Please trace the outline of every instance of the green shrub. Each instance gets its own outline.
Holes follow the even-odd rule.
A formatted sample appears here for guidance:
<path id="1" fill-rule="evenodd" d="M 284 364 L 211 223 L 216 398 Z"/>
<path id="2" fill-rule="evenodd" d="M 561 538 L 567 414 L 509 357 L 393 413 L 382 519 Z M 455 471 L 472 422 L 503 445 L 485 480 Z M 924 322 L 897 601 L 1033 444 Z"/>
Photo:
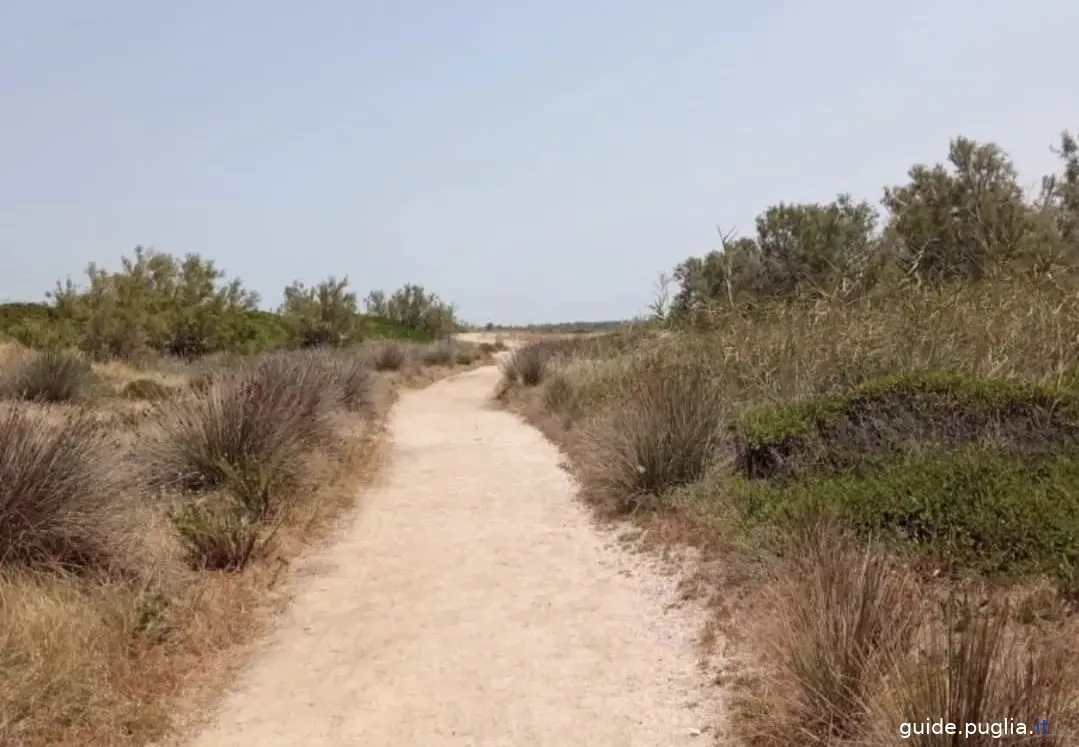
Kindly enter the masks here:
<path id="1" fill-rule="evenodd" d="M 951 451 L 907 457 L 882 465 L 878 470 L 858 475 L 831 475 L 807 479 L 780 487 L 744 482 L 738 491 L 751 521 L 767 521 L 789 527 L 802 523 L 807 513 L 826 512 L 866 536 L 875 536 L 896 542 L 949 567 L 972 568 L 989 573 L 1039 572 L 1056 573 L 1079 564 L 1079 499 L 1073 486 L 1079 483 L 1079 460 L 1074 453 L 1023 458 L 1009 451 L 972 445 Z"/>
<path id="2" fill-rule="evenodd" d="M 215 506 L 208 502 L 193 502 L 184 504 L 173 514 L 173 520 L 182 541 L 189 565 L 196 570 L 232 572 L 242 570 L 246 567 L 262 543 L 262 530 L 259 524 L 243 506 L 236 506 L 227 501 L 221 501 L 222 505 Z"/>

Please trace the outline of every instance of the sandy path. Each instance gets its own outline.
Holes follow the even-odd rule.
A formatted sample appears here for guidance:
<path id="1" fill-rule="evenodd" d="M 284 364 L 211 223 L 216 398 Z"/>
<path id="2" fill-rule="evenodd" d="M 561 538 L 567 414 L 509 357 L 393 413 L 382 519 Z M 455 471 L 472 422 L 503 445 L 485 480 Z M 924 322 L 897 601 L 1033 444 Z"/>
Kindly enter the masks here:
<path id="1" fill-rule="evenodd" d="M 295 599 L 207 728 L 190 743 L 192 747 L 344 747 L 635 746 L 662 747 L 708 743 L 706 702 L 692 642 L 700 619 L 688 611 L 664 609 L 675 599 L 674 581 L 619 549 L 615 540 L 594 528 L 578 502 L 553 446 L 513 416 L 486 407 L 498 372 L 489 366 L 402 396 L 393 417 L 394 453 L 386 478 L 364 498 L 362 507 L 332 546 L 314 554 L 298 580 Z"/>

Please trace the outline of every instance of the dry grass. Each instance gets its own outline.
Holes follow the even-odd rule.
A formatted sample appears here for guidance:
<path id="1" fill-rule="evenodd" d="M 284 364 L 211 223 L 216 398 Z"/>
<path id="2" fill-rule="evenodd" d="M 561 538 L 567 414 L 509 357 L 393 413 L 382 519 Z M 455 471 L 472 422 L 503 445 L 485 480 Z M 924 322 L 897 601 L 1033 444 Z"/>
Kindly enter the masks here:
<path id="1" fill-rule="evenodd" d="M 371 480 L 382 462 L 386 418 L 398 387 L 424 384 L 455 370 L 436 366 L 410 375 L 376 375 L 360 355 L 312 352 L 175 367 L 165 375 L 155 371 L 95 372 L 117 396 L 130 382 L 149 379 L 168 386 L 164 397 L 135 402 L 104 396 L 79 407 L 10 403 L 0 413 L 0 679 L 0 744 L 20 747 L 134 746 L 158 740 L 177 725 L 176 715 L 212 697 L 232 668 L 237 647 L 259 631 L 267 612 L 282 604 L 280 579 L 293 557 L 321 535 L 356 500 L 358 486 Z M 185 385 L 208 368 L 215 372 L 194 388 Z"/>
<path id="2" fill-rule="evenodd" d="M 1056 736 L 1039 744 L 1075 743 L 1079 677 L 1057 640 L 1068 640 L 1079 631 L 1075 602 L 1079 579 L 1079 512 L 1073 498 L 1079 491 L 1079 279 L 1015 275 L 944 287 L 897 290 L 848 302 L 785 303 L 716 312 L 705 328 L 632 331 L 580 343 L 538 338 L 519 350 L 507 368 L 500 399 L 549 434 L 566 452 L 585 493 L 604 514 L 630 515 L 657 548 L 687 543 L 701 550 L 696 584 L 716 608 L 713 630 L 721 630 L 740 666 L 732 699 L 732 728 L 742 743 L 764 745 L 957 744 L 937 737 L 900 738 L 900 722 L 942 718 L 956 722 L 1049 719 Z M 1038 600 L 1007 605 L 1029 587 L 1040 588 Z M 982 589 L 971 601 L 954 603 L 970 588 Z M 802 526 L 831 527 L 807 538 Z"/>
<path id="3" fill-rule="evenodd" d="M 99 381 L 89 362 L 78 353 L 67 351 L 45 351 L 25 354 L 4 369 L 0 381 L 0 398 L 17 399 L 42 403 L 73 403 L 84 402 L 92 397 L 98 388 Z"/>
<path id="4" fill-rule="evenodd" d="M 107 430 L 89 416 L 63 414 L 53 422 L 28 408 L 9 405 L 0 408 L 0 566 L 42 568 L 57 565 L 71 570 L 125 567 L 130 559 L 122 557 L 133 541 L 132 530 L 121 496 L 127 486 L 124 465 L 109 446 Z"/>

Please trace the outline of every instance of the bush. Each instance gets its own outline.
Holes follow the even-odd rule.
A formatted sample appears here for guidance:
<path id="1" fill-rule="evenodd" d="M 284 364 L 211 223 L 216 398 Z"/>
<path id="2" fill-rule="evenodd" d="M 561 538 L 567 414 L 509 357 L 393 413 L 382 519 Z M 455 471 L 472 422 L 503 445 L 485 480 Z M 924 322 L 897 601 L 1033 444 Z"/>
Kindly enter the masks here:
<path id="1" fill-rule="evenodd" d="M 558 371 L 551 375 L 544 386 L 542 404 L 548 411 L 559 414 L 570 414 L 579 404 L 579 395 L 573 384 L 565 373 Z"/>
<path id="2" fill-rule="evenodd" d="M 120 568 L 124 565 L 125 517 L 119 494 L 125 487 L 124 472 L 107 448 L 104 428 L 86 416 L 71 416 L 52 423 L 42 416 L 16 406 L 0 405 L 0 549 L 0 565 L 15 565 L 36 568 L 56 566 L 72 569 L 95 568 Z"/>
<path id="3" fill-rule="evenodd" d="M 371 361 L 376 371 L 398 371 L 407 364 L 409 351 L 403 344 L 395 342 L 381 342 L 375 346 L 371 355 Z"/>
<path id="4" fill-rule="evenodd" d="M 370 365 L 361 356 L 344 354 L 328 358 L 326 363 L 330 368 L 334 379 L 341 390 L 342 403 L 348 412 L 368 415 L 373 414 L 377 406 L 375 395 L 376 380 Z"/>
<path id="5" fill-rule="evenodd" d="M 136 400 L 152 401 L 156 401 L 164 399 L 170 396 L 172 392 L 171 388 L 164 385 L 156 380 L 148 378 L 142 378 L 128 382 L 124 387 L 121 393 L 125 398 Z"/>
<path id="6" fill-rule="evenodd" d="M 507 381 L 518 382 L 527 387 L 537 386 L 543 381 L 547 368 L 547 359 L 551 355 L 551 351 L 541 343 L 531 343 L 515 350 L 502 366 L 503 373 Z"/>
<path id="7" fill-rule="evenodd" d="M 702 366 L 684 363 L 671 365 L 655 361 L 642 366 L 637 390 L 624 405 L 589 425 L 582 438 L 581 479 L 585 493 L 599 504 L 619 513 L 656 505 L 656 500 L 670 490 L 697 481 L 723 457 L 727 439 L 723 427 L 727 405 L 709 371 Z"/>
<path id="8" fill-rule="evenodd" d="M 151 487 L 177 487 L 190 491 L 207 491 L 229 487 L 253 511 L 262 514 L 276 509 L 272 502 L 297 485 L 304 472 L 304 454 L 332 440 L 335 430 L 334 412 L 341 407 L 343 394 L 331 371 L 308 354 L 274 354 L 245 370 L 225 373 L 203 390 L 164 403 L 158 417 L 159 433 L 144 446 Z"/>
<path id="9" fill-rule="evenodd" d="M 49 351 L 33 354 L 28 359 L 17 364 L 0 379 L 0 396 L 44 403 L 78 402 L 91 397 L 98 383 L 97 378 L 88 362 L 78 354 L 67 351 Z"/>
<path id="10" fill-rule="evenodd" d="M 470 365 L 480 357 L 480 351 L 476 348 L 470 345 L 458 344 L 455 357 L 457 365 Z"/>
<path id="11" fill-rule="evenodd" d="M 262 534 L 260 526 L 245 506 L 221 500 L 216 506 L 213 502 L 193 502 L 182 505 L 175 513 L 173 518 L 186 552 L 188 563 L 196 570 L 223 571 L 229 572 L 242 570 L 246 567 L 259 547 Z"/>
<path id="12" fill-rule="evenodd" d="M 454 344 L 448 341 L 439 341 L 426 346 L 423 350 L 422 355 L 422 360 L 425 365 L 432 366 L 438 365 L 445 366 L 453 366 L 456 361 L 457 350 Z"/>

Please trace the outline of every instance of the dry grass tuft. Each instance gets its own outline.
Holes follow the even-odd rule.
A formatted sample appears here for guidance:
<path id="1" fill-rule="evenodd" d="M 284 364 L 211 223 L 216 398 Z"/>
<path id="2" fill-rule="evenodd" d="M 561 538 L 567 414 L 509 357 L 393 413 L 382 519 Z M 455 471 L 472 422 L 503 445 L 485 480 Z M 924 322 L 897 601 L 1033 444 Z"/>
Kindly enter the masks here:
<path id="1" fill-rule="evenodd" d="M 0 375 L 0 397 L 44 403 L 86 402 L 95 392 L 99 383 L 90 363 L 78 353 L 60 350 L 50 351 L 25 355 Z"/>
<path id="2" fill-rule="evenodd" d="M 727 405 L 708 372 L 698 367 L 680 365 L 669 366 L 657 361 L 642 366 L 638 390 L 619 409 L 613 410 L 589 424 L 579 438 L 581 446 L 579 457 L 582 486 L 587 497 L 614 513 L 633 511 L 643 506 L 655 506 L 664 493 L 698 480 L 724 457 L 728 443 L 724 428 Z"/>
<path id="3" fill-rule="evenodd" d="M 36 568 L 58 566 L 71 569 L 116 568 L 127 565 L 122 555 L 129 528 L 120 495 L 128 487 L 123 466 L 107 441 L 108 433 L 92 416 L 63 414 L 53 420 L 25 407 L 7 405 L 0 408 L 0 565 Z"/>
<path id="4" fill-rule="evenodd" d="M 380 372 L 401 370 L 408 364 L 409 351 L 405 344 L 392 341 L 385 341 L 377 344 L 373 347 L 370 357 L 371 362 L 375 370 Z"/>

